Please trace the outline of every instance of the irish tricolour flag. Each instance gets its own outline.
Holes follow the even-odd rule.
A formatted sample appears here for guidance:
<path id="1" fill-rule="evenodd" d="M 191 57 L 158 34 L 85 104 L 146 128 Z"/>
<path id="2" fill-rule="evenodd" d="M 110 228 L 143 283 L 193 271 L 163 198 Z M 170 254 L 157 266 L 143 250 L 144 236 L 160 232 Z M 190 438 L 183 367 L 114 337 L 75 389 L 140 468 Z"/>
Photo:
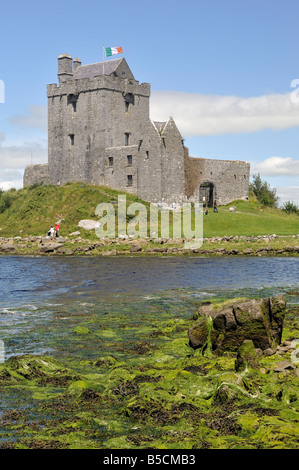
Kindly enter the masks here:
<path id="1" fill-rule="evenodd" d="M 109 48 L 105 48 L 105 56 L 107 57 L 111 56 L 115 54 L 119 54 L 124 52 L 123 51 L 122 47 L 107 47 Z"/>

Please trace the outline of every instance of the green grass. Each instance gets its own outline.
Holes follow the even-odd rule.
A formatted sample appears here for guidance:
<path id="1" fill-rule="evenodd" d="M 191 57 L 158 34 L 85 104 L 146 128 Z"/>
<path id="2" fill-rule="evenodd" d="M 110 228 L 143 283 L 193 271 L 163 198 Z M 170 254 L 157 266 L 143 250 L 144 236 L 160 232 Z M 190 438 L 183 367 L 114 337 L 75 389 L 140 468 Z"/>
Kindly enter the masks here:
<path id="1" fill-rule="evenodd" d="M 47 185 L 43 186 L 39 185 L 34 185 L 21 189 L 17 191 L 11 190 L 6 193 L 10 195 L 11 201 L 10 207 L 0 214 L 0 226 L 1 230 L 0 234 L 2 237 L 29 236 L 45 236 L 51 225 L 53 225 L 59 220 L 61 220 L 61 235 L 66 236 L 70 233 L 78 230 L 78 224 L 80 220 L 85 219 L 97 220 L 95 210 L 98 204 L 117 202 L 119 195 L 124 193 L 102 186 L 96 186 L 87 184 L 75 183 L 69 183 L 59 187 Z M 144 202 L 133 195 L 126 193 L 127 205 L 135 202 Z M 90 232 L 80 229 L 81 234 L 96 239 L 94 231 Z M 113 206 L 117 209 L 117 203 Z"/>
<path id="2" fill-rule="evenodd" d="M 117 215 L 117 196 L 124 193 L 106 187 L 77 183 L 70 183 L 59 187 L 35 185 L 18 190 L 10 190 L 5 193 L 11 204 L 0 212 L 0 233 L 1 237 L 30 236 L 45 236 L 50 226 L 61 220 L 61 235 L 66 236 L 70 233 L 78 230 L 78 222 L 82 219 L 89 219 L 98 220 L 95 211 L 97 204 L 114 202 L 115 211 Z M 262 208 L 256 200 L 252 199 L 248 202 L 235 201 L 228 205 L 219 207 L 219 212 L 214 214 L 211 208 L 208 217 L 204 215 L 203 225 L 204 229 L 203 236 L 207 238 L 218 236 L 251 236 L 272 234 L 283 235 L 299 234 L 299 216 L 295 214 L 288 214 L 279 209 Z M 93 239 L 97 238 L 94 231 L 86 231 L 80 229 L 81 235 L 86 238 Z M 144 202 L 133 195 L 127 194 L 127 206 L 135 202 Z M 236 206 L 236 212 L 229 212 L 229 206 Z M 131 218 L 127 216 L 127 222 Z M 148 209 L 149 204 L 145 202 Z"/>
<path id="3" fill-rule="evenodd" d="M 213 209 L 210 209 L 208 216 L 204 216 L 204 226 L 203 224 L 204 237 L 209 238 L 219 236 L 247 236 L 268 235 L 272 234 L 281 235 L 291 235 L 299 233 L 299 217 L 295 214 L 287 214 L 283 211 L 279 209 L 265 208 L 261 206 L 255 201 L 246 202 L 244 201 L 234 201 L 228 205 L 219 207 L 219 213 L 213 213 Z M 236 212 L 230 212 L 228 208 L 232 206 L 236 207 Z"/>

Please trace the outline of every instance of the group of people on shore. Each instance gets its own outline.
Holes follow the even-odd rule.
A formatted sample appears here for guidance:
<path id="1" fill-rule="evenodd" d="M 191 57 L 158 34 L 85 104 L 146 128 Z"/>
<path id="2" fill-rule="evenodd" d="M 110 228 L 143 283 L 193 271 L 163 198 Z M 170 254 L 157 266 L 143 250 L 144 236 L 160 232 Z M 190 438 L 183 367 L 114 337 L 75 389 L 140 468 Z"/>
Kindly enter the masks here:
<path id="1" fill-rule="evenodd" d="M 215 199 L 213 206 L 213 212 L 217 212 L 218 213 L 217 201 Z M 208 215 L 208 206 L 206 203 L 205 210 L 205 215 Z"/>
<path id="2" fill-rule="evenodd" d="M 51 237 L 49 238 L 53 239 L 60 236 L 60 227 L 59 223 L 56 223 L 54 227 L 52 225 L 47 234 L 47 237 Z"/>

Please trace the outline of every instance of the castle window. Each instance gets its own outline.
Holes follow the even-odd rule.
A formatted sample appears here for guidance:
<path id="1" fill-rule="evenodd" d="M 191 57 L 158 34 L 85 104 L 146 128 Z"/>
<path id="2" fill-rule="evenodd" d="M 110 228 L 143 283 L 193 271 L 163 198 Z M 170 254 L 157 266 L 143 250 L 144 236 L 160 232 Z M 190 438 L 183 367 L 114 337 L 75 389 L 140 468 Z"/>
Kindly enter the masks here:
<path id="1" fill-rule="evenodd" d="M 142 140 L 139 140 L 138 149 L 139 152 L 142 144 Z"/>
<path id="2" fill-rule="evenodd" d="M 134 94 L 132 93 L 126 93 L 124 97 L 125 99 L 125 111 L 128 112 L 129 112 L 129 106 L 130 104 L 134 105 Z"/>
<path id="3" fill-rule="evenodd" d="M 70 141 L 70 145 L 73 146 L 74 146 L 75 140 L 75 135 L 73 134 L 69 134 Z"/>
<path id="4" fill-rule="evenodd" d="M 237 177 L 235 173 L 234 175 L 234 179 L 238 178 Z"/>
<path id="5" fill-rule="evenodd" d="M 128 146 L 129 145 L 130 135 L 129 133 L 125 133 L 125 146 Z"/>
<path id="6" fill-rule="evenodd" d="M 113 167 L 113 157 L 109 157 L 108 159 L 109 167 Z"/>
<path id="7" fill-rule="evenodd" d="M 131 175 L 127 175 L 127 186 L 132 186 L 133 180 L 133 176 Z"/>
<path id="8" fill-rule="evenodd" d="M 149 151 L 146 151 L 146 155 L 145 158 L 148 159 L 149 159 Z"/>
<path id="9" fill-rule="evenodd" d="M 67 96 L 67 104 L 72 106 L 73 112 L 76 112 L 77 110 L 77 105 L 78 95 L 76 94 L 71 94 Z"/>
<path id="10" fill-rule="evenodd" d="M 127 155 L 127 164 L 128 166 L 132 166 L 133 160 L 133 159 L 132 155 Z"/>
<path id="11" fill-rule="evenodd" d="M 163 146 L 166 147 L 166 142 L 164 137 L 162 137 Z"/>
<path id="12" fill-rule="evenodd" d="M 246 179 L 246 175 L 244 175 L 244 179 Z"/>

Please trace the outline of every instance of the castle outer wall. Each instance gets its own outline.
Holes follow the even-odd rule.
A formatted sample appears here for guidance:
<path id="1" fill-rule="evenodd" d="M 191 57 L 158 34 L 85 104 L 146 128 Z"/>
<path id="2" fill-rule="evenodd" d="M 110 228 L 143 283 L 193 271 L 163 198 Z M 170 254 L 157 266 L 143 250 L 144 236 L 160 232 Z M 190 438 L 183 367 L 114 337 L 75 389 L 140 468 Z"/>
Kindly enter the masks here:
<path id="1" fill-rule="evenodd" d="M 189 157 L 188 152 L 188 148 L 185 151 L 185 189 L 188 200 L 194 202 L 200 202 L 211 207 L 216 199 L 218 205 L 225 205 L 235 200 L 239 199 L 248 200 L 250 171 L 250 164 L 242 161 L 237 161 L 205 159 Z"/>

